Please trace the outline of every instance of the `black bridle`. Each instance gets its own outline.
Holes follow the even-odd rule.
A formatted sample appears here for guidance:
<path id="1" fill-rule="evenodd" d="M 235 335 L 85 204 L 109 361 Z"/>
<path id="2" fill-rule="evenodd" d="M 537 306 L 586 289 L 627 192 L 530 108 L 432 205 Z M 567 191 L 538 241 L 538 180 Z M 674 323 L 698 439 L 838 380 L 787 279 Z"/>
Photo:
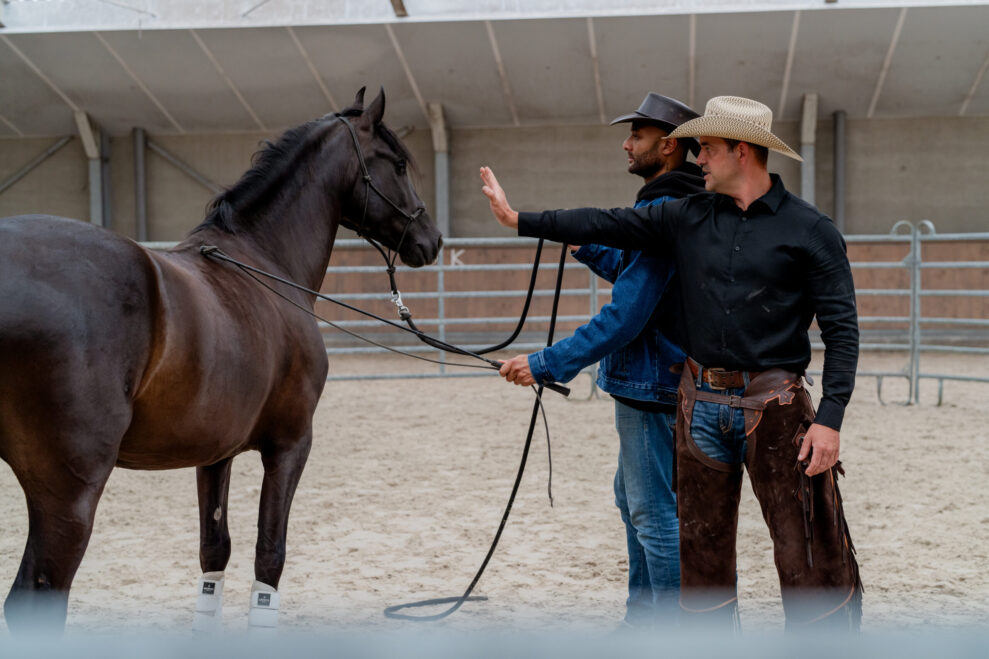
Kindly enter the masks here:
<path id="1" fill-rule="evenodd" d="M 365 192 L 361 220 L 356 230 L 358 236 L 363 238 L 376 249 L 385 261 L 391 292 L 391 301 L 397 307 L 399 318 L 409 326 L 420 341 L 440 350 L 477 358 L 497 367 L 501 363 L 478 356 L 505 348 L 517 338 L 526 319 L 534 290 L 543 240 L 539 241 L 531 278 L 525 303 L 516 329 L 508 339 L 498 344 L 472 351 L 468 351 L 430 336 L 418 328 L 413 320 L 411 312 L 402 300 L 401 293 L 397 286 L 395 261 L 412 223 L 420 217 L 425 210 L 423 206 L 419 206 L 411 213 L 404 210 L 375 185 L 366 163 L 356 130 L 345 117 L 338 113 L 333 116 L 347 127 L 352 138 L 365 186 Z M 394 252 L 389 255 L 379 243 L 364 233 L 371 189 L 401 215 L 406 218 L 406 223 Z M 544 386 L 565 396 L 569 396 L 570 391 L 567 387 L 551 382 L 545 382 Z"/>
<path id="2" fill-rule="evenodd" d="M 400 316 L 407 321 L 411 319 L 411 315 L 402 302 L 395 280 L 395 263 L 410 227 L 424 212 L 425 208 L 420 204 L 411 214 L 397 204 L 376 185 L 368 169 L 356 130 L 350 122 L 342 115 L 338 113 L 333 116 L 347 127 L 352 138 L 365 187 L 363 206 L 361 218 L 355 230 L 358 236 L 363 238 L 376 249 L 385 261 L 390 281 L 393 302 L 398 307 Z M 389 255 L 377 241 L 364 233 L 371 190 L 407 220 L 393 253 L 388 248 Z"/>

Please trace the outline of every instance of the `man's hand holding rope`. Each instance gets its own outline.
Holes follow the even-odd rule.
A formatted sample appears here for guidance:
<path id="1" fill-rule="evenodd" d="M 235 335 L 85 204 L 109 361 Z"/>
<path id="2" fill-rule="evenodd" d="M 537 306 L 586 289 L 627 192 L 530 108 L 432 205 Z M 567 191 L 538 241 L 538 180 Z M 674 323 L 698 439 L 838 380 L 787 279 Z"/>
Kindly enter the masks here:
<path id="1" fill-rule="evenodd" d="M 519 355 L 509 360 L 504 361 L 499 371 L 500 375 L 505 378 L 508 382 L 521 386 L 531 386 L 537 384 L 532 375 L 529 365 L 527 355 Z"/>

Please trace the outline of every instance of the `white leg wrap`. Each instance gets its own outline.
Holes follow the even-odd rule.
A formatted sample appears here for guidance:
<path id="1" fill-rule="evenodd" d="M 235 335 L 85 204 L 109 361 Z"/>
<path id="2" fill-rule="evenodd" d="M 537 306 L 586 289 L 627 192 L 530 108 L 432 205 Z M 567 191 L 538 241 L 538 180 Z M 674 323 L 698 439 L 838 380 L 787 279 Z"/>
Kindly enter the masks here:
<path id="1" fill-rule="evenodd" d="M 280 596 L 276 589 L 255 579 L 252 588 L 248 621 L 249 631 L 275 631 L 277 627 Z"/>
<path id="2" fill-rule="evenodd" d="M 222 595 L 224 579 L 224 573 L 222 571 L 205 573 L 199 578 L 197 589 L 197 597 L 192 629 L 198 632 L 218 633 L 222 628 Z"/>

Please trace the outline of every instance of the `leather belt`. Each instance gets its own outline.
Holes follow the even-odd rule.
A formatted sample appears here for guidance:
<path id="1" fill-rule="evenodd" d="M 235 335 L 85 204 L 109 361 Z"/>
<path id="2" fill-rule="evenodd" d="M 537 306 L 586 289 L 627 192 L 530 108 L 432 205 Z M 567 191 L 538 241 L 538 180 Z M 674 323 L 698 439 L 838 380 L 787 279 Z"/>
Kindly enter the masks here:
<path id="1" fill-rule="evenodd" d="M 750 381 L 762 372 L 754 371 L 731 371 L 719 368 L 711 368 L 703 367 L 694 360 L 688 357 L 686 363 L 696 381 L 699 372 L 701 372 L 701 380 L 707 383 L 713 390 L 724 390 L 734 388 L 744 388 L 747 384 L 745 378 L 747 372 Z"/>

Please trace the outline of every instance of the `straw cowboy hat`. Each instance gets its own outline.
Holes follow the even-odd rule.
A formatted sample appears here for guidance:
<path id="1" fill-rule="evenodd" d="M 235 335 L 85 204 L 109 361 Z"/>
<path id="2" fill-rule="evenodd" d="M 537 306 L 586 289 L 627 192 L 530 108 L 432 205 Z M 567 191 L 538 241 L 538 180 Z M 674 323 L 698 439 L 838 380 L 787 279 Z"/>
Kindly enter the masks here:
<path id="1" fill-rule="evenodd" d="M 645 122 L 657 125 L 668 133 L 687 121 L 698 118 L 698 114 L 688 106 L 675 99 L 658 94 L 654 92 L 649 92 L 636 111 L 632 113 L 623 115 L 611 121 L 610 125 L 628 122 Z M 696 156 L 699 152 L 699 145 L 692 137 L 683 140 L 691 152 Z"/>
<path id="2" fill-rule="evenodd" d="M 708 101 L 702 116 L 684 123 L 668 134 L 668 138 L 701 137 L 705 136 L 742 141 L 762 146 L 802 162 L 802 157 L 771 132 L 772 112 L 769 107 L 756 101 L 736 96 L 716 96 Z"/>

